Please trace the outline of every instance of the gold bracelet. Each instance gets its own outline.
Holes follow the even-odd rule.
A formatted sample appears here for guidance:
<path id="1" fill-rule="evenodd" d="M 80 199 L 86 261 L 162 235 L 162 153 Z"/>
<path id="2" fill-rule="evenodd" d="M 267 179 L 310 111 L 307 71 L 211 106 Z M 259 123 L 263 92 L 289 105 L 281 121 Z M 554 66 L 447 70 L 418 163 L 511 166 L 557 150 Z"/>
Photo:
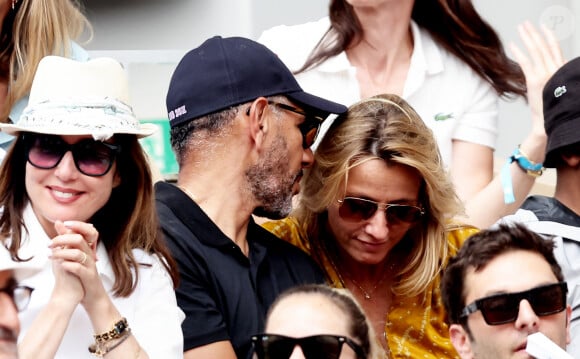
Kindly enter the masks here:
<path id="1" fill-rule="evenodd" d="M 101 358 L 116 348 L 129 338 L 131 334 L 131 329 L 125 331 L 117 341 L 117 342 L 109 346 L 106 345 L 107 342 L 97 342 L 88 347 L 89 352 L 97 357 Z"/>
<path id="2" fill-rule="evenodd" d="M 131 330 L 125 317 L 113 324 L 113 328 L 106 332 L 99 334 L 94 335 L 95 340 L 94 344 L 90 345 L 88 349 L 90 353 L 98 357 L 102 357 L 117 346 L 129 336 L 131 332 Z M 117 339 L 121 339 L 121 342 L 116 343 L 112 346 L 107 346 L 106 343 Z"/>
<path id="3" fill-rule="evenodd" d="M 94 335 L 95 341 L 98 343 L 102 342 L 106 342 L 115 339 L 120 338 L 123 333 L 129 330 L 127 319 L 123 317 L 118 321 L 114 324 L 112 329 L 106 332 L 99 334 Z"/>
<path id="4" fill-rule="evenodd" d="M 116 343 L 106 348 L 106 350 L 105 354 L 110 352 L 116 348 L 129 338 L 131 334 L 130 330 L 128 331 L 127 331 L 125 335 L 119 339 Z"/>

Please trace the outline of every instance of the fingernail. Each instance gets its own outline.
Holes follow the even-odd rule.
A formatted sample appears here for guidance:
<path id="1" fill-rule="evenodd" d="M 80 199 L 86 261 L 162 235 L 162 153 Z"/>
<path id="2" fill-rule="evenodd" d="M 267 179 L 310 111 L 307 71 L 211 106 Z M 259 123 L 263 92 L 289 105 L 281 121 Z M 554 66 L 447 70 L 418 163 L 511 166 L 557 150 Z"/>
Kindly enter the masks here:
<path id="1" fill-rule="evenodd" d="M 73 226 L 73 222 L 71 221 L 65 221 L 64 220 L 63 225 L 68 228 L 72 228 Z"/>

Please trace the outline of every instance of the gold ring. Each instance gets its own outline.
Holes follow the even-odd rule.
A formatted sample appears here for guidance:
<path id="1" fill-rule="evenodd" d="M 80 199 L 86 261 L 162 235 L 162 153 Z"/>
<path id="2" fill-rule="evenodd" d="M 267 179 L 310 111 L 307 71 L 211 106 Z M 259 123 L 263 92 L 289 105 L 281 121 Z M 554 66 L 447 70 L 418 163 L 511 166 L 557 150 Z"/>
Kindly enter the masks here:
<path id="1" fill-rule="evenodd" d="M 79 263 L 82 265 L 84 265 L 86 261 L 88 256 L 87 255 L 85 252 L 82 252 L 83 256 L 81 261 Z"/>

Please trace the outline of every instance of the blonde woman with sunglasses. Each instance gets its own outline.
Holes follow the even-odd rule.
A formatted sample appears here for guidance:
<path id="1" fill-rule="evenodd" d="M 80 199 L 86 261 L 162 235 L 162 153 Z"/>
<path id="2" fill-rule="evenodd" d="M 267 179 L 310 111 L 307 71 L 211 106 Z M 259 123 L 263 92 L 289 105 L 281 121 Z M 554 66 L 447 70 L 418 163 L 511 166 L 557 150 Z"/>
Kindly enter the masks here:
<path id="1" fill-rule="evenodd" d="M 457 356 L 449 339 L 444 310 L 438 290 L 442 266 L 470 234 L 476 232 L 476 228 L 453 225 L 450 220 L 462 213 L 462 205 L 443 166 L 436 142 L 431 131 L 412 108 L 397 95 L 380 95 L 359 102 L 351 106 L 347 112 L 336 119 L 318 147 L 313 167 L 307 170 L 301 184 L 303 190 L 297 207 L 289 219 L 264 224 L 274 233 L 307 251 L 324 269 L 328 281 L 332 286 L 349 289 L 361 304 L 372 325 L 386 357 L 399 358 L 452 358 Z"/>
<path id="2" fill-rule="evenodd" d="M 329 16 L 314 22 L 292 26 L 278 26 L 263 32 L 258 41 L 269 47 L 294 71 L 301 86 L 312 93 L 349 105 L 360 99 L 383 93 L 398 94 L 411 104 L 436 137 L 443 161 L 449 170 L 457 192 L 464 204 L 471 223 L 483 228 L 492 224 L 503 216 L 515 212 L 530 191 L 541 171 L 521 171 L 517 163 L 510 162 L 503 177 L 494 174 L 494 152 L 499 132 L 499 99 L 523 96 L 532 102 L 541 96 L 542 86 L 551 74 L 564 63 L 557 39 L 546 27 L 540 32 L 528 21 L 517 28 L 523 43 L 534 59 L 530 62 L 518 47 L 509 46 L 515 62 L 507 56 L 504 46 L 495 31 L 481 16 L 472 0 L 330 0 Z M 530 130 L 519 128 L 511 136 L 521 144 L 514 150 L 530 162 L 537 163 L 543 160 L 546 141 L 540 102 L 534 102 L 540 105 L 532 108 Z M 539 76 L 544 67 L 550 70 L 541 78 L 529 77 L 528 68 L 537 68 Z M 321 128 L 323 134 L 331 121 L 326 121 Z"/>

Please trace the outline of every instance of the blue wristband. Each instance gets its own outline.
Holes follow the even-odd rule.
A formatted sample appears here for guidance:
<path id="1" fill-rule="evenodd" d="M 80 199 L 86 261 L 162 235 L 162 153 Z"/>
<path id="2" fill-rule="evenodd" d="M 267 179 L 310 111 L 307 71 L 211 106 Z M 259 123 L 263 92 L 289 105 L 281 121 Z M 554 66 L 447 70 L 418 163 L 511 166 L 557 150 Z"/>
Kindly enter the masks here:
<path id="1" fill-rule="evenodd" d="M 500 173 L 502 186 L 504 195 L 504 204 L 510 204 L 515 202 L 515 196 L 514 196 L 510 165 L 513 161 L 509 160 L 503 165 Z"/>
<path id="2" fill-rule="evenodd" d="M 529 175 L 535 177 L 542 175 L 544 168 L 542 163 L 535 163 L 531 161 L 523 154 L 518 146 L 509 158 L 509 163 L 513 162 L 517 162 L 518 166 Z"/>
<path id="3" fill-rule="evenodd" d="M 542 163 L 535 163 L 529 160 L 525 154 L 523 154 L 518 146 L 503 166 L 500 173 L 502 186 L 504 195 L 504 204 L 510 204 L 515 202 L 515 198 L 510 167 L 511 163 L 516 162 L 520 168 L 530 176 L 535 177 L 542 175 L 544 168 Z"/>

